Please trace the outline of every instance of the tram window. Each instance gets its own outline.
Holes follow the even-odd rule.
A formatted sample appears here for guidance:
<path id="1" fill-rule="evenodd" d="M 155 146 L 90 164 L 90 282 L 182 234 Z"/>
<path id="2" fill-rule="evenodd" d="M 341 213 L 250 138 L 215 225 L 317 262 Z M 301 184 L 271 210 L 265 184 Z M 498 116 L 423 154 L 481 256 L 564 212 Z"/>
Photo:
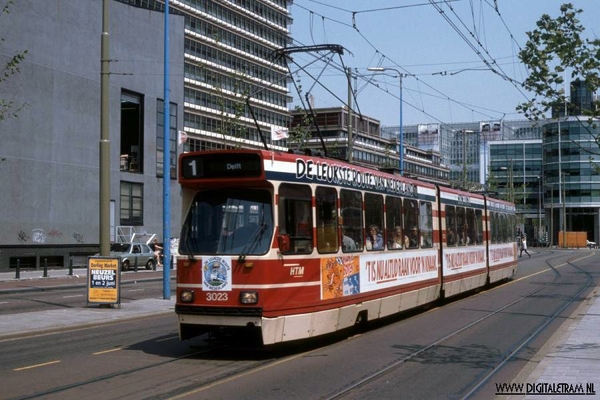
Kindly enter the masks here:
<path id="1" fill-rule="evenodd" d="M 402 249 L 405 244 L 404 234 L 402 226 L 402 201 L 400 198 L 388 196 L 386 199 L 386 230 L 388 242 L 388 249 Z"/>
<path id="2" fill-rule="evenodd" d="M 479 245 L 483 244 L 483 227 L 482 210 L 475 210 L 475 219 L 474 228 L 475 240 L 475 244 Z"/>
<path id="3" fill-rule="evenodd" d="M 509 216 L 505 214 L 502 214 L 503 220 L 503 225 L 505 233 L 503 242 L 505 243 L 509 243 L 513 241 L 516 235 L 514 230 L 512 229 Z"/>
<path id="4" fill-rule="evenodd" d="M 475 223 L 475 210 L 471 208 L 467 208 L 466 211 L 465 234 L 465 245 L 471 245 L 475 244 L 475 228 L 476 230 Z"/>
<path id="5" fill-rule="evenodd" d="M 317 250 L 322 253 L 337 252 L 339 246 L 338 241 L 337 203 L 337 193 L 334 188 L 318 187 L 315 193 L 317 220 Z"/>
<path id="6" fill-rule="evenodd" d="M 344 252 L 362 251 L 363 247 L 363 223 L 362 200 L 361 192 L 343 189 L 340 192 L 340 201 L 342 233 L 342 248 Z"/>
<path id="7" fill-rule="evenodd" d="M 506 233 L 506 222 L 505 217 L 504 215 L 499 213 L 498 216 L 498 223 L 499 229 L 498 242 L 501 243 L 505 243 L 506 241 L 507 234 Z"/>
<path id="8" fill-rule="evenodd" d="M 430 202 L 420 202 L 419 221 L 420 221 L 419 225 L 421 237 L 421 246 L 425 248 L 429 248 L 433 246 L 433 227 L 432 206 Z"/>
<path id="9" fill-rule="evenodd" d="M 404 227 L 409 244 L 408 248 L 419 248 L 419 233 L 418 229 L 419 213 L 418 202 L 415 200 L 404 199 Z"/>
<path id="10" fill-rule="evenodd" d="M 510 215 L 508 216 L 508 220 L 509 228 L 510 232 L 515 232 L 516 220 L 516 216 L 514 215 Z M 510 241 L 512 241 L 512 238 L 510 238 Z"/>
<path id="11" fill-rule="evenodd" d="M 250 190 L 242 191 L 234 189 L 217 189 L 198 192 L 195 196 L 182 228 L 179 246 L 179 253 L 184 254 L 191 254 L 200 253 L 208 255 L 219 254 L 227 255 L 242 254 L 265 254 L 270 248 L 272 241 L 273 226 L 272 193 L 267 190 Z"/>
<path id="12" fill-rule="evenodd" d="M 461 207 L 456 207 L 456 218 L 458 233 L 458 238 L 457 243 L 460 247 L 466 245 L 467 240 L 466 231 L 467 226 L 466 225 L 466 217 L 465 208 Z"/>
<path id="13" fill-rule="evenodd" d="M 366 193 L 364 198 L 365 206 L 365 222 L 367 227 L 366 238 L 366 250 L 382 250 L 384 246 L 384 241 L 382 228 L 383 226 L 383 197 L 380 195 Z"/>
<path id="14" fill-rule="evenodd" d="M 305 185 L 282 184 L 279 189 L 278 215 L 279 225 L 279 234 L 289 235 L 290 249 L 288 253 L 308 253 L 312 252 L 313 241 L 312 237 L 313 229 L 311 206 L 311 190 L 309 186 Z"/>
<path id="15" fill-rule="evenodd" d="M 499 228 L 500 230 L 499 224 L 499 220 L 498 215 L 496 212 L 492 212 L 491 215 L 491 242 L 495 244 L 498 243 L 499 239 Z"/>
<path id="16" fill-rule="evenodd" d="M 456 246 L 458 237 L 457 238 L 456 221 L 456 210 L 454 206 L 446 206 L 445 211 L 446 209 L 446 242 L 448 246 Z"/>
<path id="17" fill-rule="evenodd" d="M 507 235 L 506 236 L 506 242 L 509 243 L 515 240 L 516 234 L 515 236 L 515 231 L 512 226 L 511 222 L 511 218 L 510 216 L 505 214 L 506 228 Z"/>

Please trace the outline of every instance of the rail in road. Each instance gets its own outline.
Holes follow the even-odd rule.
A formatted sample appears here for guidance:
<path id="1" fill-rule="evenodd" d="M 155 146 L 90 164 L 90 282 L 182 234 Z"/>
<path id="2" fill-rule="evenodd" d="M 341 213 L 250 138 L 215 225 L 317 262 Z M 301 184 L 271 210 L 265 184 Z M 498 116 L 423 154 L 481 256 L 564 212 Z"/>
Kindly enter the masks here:
<path id="1" fill-rule="evenodd" d="M 204 338 L 188 342 L 177 342 L 173 318 L 124 323 L 102 333 L 102 327 L 79 330 L 75 337 L 86 343 L 85 350 L 99 345 L 91 373 L 80 376 L 66 373 L 91 363 L 78 344 L 67 341 L 68 332 L 61 333 L 61 348 L 50 348 L 45 344 L 59 340 L 57 335 L 21 338 L 0 343 L 0 382 L 9 398 L 80 398 L 83 393 L 102 393 L 102 398 L 246 398 L 277 399 L 281 397 L 311 399 L 398 398 L 403 393 L 410 393 L 413 398 L 488 398 L 497 393 L 494 384 L 512 380 L 537 353 L 564 321 L 568 321 L 575 309 L 598 283 L 600 268 L 599 255 L 591 251 L 543 251 L 519 263 L 519 276 L 513 281 L 420 313 L 412 313 L 377 325 L 365 332 L 346 333 L 314 341 L 265 349 L 249 348 L 234 343 L 218 344 Z M 32 352 L 25 360 L 10 349 L 28 348 Z M 13 382 L 25 382 L 35 378 L 36 384 L 18 385 Z M 93 341 L 104 335 L 101 345 Z"/>

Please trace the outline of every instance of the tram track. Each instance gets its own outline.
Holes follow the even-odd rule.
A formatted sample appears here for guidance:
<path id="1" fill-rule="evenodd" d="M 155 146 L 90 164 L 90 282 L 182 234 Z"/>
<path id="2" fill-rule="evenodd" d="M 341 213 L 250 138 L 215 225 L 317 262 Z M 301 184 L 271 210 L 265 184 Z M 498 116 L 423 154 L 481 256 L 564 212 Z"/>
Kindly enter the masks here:
<path id="1" fill-rule="evenodd" d="M 203 346 L 184 355 L 167 360 L 109 374 L 57 387 L 25 396 L 18 399 L 49 398 L 57 398 L 73 394 L 69 391 L 83 389 L 101 383 L 143 374 L 147 374 L 151 369 L 196 359 L 212 360 L 210 377 L 205 377 L 197 381 L 187 383 L 152 397 L 173 399 L 190 398 L 204 392 L 210 393 L 212 388 L 234 384 L 239 379 L 257 373 L 264 372 L 303 357 L 309 357 L 311 353 L 321 350 L 328 345 L 321 342 L 319 345 L 305 345 L 291 350 L 259 352 L 242 350 L 232 347 L 228 349 L 218 349 Z M 422 347 L 387 364 L 381 368 L 348 384 L 344 385 L 338 390 L 328 391 L 326 395 L 318 398 L 331 399 L 343 398 L 384 377 L 408 362 L 435 350 L 445 343 L 466 333 L 493 317 L 506 312 L 525 300 L 541 296 L 547 291 L 560 286 L 563 278 L 561 272 L 562 268 L 568 266 L 573 268 L 584 276 L 583 280 L 544 320 L 513 344 L 509 350 L 498 356 L 495 364 L 465 387 L 464 391 L 458 394 L 456 398 L 468 399 L 493 378 L 496 373 L 508 362 L 512 359 L 566 309 L 577 300 L 593 283 L 593 276 L 578 265 L 578 261 L 584 259 L 581 254 L 573 255 L 566 259 L 564 253 L 545 261 L 549 268 L 516 280 L 509 284 L 533 278 L 543 272 L 550 271 L 554 274 L 551 280 L 507 303 L 488 312 L 484 315 Z M 231 363 L 231 359 L 243 361 Z M 466 300 L 473 297 L 467 297 L 458 301 Z M 497 285 L 496 289 L 507 285 Z"/>
<path id="2" fill-rule="evenodd" d="M 176 362 L 184 359 L 188 359 L 206 352 L 207 351 L 199 351 L 194 353 L 161 362 L 154 363 L 140 367 L 135 368 L 95 377 L 90 379 L 60 386 L 18 397 L 14 400 L 26 400 L 39 398 L 43 398 L 54 395 L 59 395 L 72 389 L 85 388 L 86 386 L 102 382 L 136 373 L 145 371 L 152 368 Z"/>
<path id="3" fill-rule="evenodd" d="M 458 394 L 457 398 L 468 398 L 491 379 L 494 375 L 505 363 L 509 361 L 525 346 L 541 332 L 584 292 L 591 286 L 593 280 L 590 274 L 575 264 L 582 256 L 575 255 L 564 261 L 564 254 L 560 254 L 553 258 L 545 261 L 549 268 L 544 271 L 552 271 L 553 276 L 551 280 L 508 303 L 467 324 L 420 348 L 349 384 L 345 385 L 337 391 L 329 391 L 326 395 L 317 397 L 323 399 L 340 399 L 350 395 L 355 399 L 356 391 L 378 380 L 406 363 L 434 350 L 450 340 L 456 338 L 493 317 L 509 310 L 524 301 L 544 294 L 544 292 L 561 285 L 561 267 L 570 266 L 585 274 L 585 282 L 579 285 L 576 291 L 551 312 L 550 316 L 525 335 L 511 347 L 510 351 L 501 354 L 487 373 L 480 375 L 468 385 L 462 394 Z M 212 389 L 221 385 L 230 384 L 241 378 L 273 368 L 301 357 L 308 357 L 316 350 L 310 350 L 276 358 L 270 361 L 245 370 L 240 375 L 233 371 L 222 378 L 200 385 L 189 391 L 181 393 L 171 399 L 189 398 Z M 516 281 L 530 279 L 541 273 L 535 273 Z M 555 260 L 561 260 L 558 264 Z M 501 287 L 506 285 L 497 285 Z"/>
<path id="4" fill-rule="evenodd" d="M 194 393 L 200 392 L 212 387 L 229 382 L 243 376 L 274 366 L 310 352 L 295 352 L 289 349 L 272 353 L 255 347 L 235 346 L 224 346 L 220 344 L 215 346 L 209 345 L 201 345 L 197 351 L 192 345 L 190 353 L 162 361 L 97 376 L 92 378 L 66 384 L 24 395 L 11 398 L 13 400 L 25 400 L 43 398 L 79 398 L 79 395 L 72 396 L 72 391 L 79 392 L 88 390 L 93 392 L 92 388 L 96 385 L 103 384 L 109 385 L 116 380 L 132 378 L 137 381 L 136 376 L 152 374 L 152 369 L 170 365 L 177 369 L 179 363 L 202 359 L 211 360 L 210 367 L 202 366 L 198 370 L 211 369 L 211 375 L 200 383 L 196 381 L 159 394 L 155 393 L 144 395 L 140 398 L 174 399 L 186 397 Z M 289 352 L 295 353 L 290 357 Z M 156 374 L 158 380 L 160 375 Z M 231 360 L 235 360 L 232 364 Z"/>
<path id="5" fill-rule="evenodd" d="M 584 284 L 569 298 L 561 305 L 554 310 L 550 316 L 520 342 L 516 344 L 512 350 L 502 358 L 500 362 L 471 387 L 471 389 L 460 398 L 465 399 L 470 397 L 490 381 L 490 380 L 505 364 L 511 360 L 527 345 L 545 329 L 548 325 L 559 317 L 563 311 L 567 309 L 572 304 L 586 291 L 593 285 L 593 278 L 591 274 L 570 261 L 566 261 L 568 265 L 583 273 L 586 277 Z M 561 272 L 556 268 L 552 268 L 559 278 Z"/>
<path id="6" fill-rule="evenodd" d="M 458 329 L 447 334 L 435 341 L 394 361 L 345 387 L 324 397 L 326 400 L 340 399 L 353 392 L 389 374 L 409 361 L 437 348 L 451 339 L 454 339 L 492 317 L 505 312 L 516 305 L 541 293 L 549 288 L 557 287 L 561 276 L 559 268 L 566 265 L 570 266 L 583 273 L 586 277 L 585 282 L 570 296 L 536 327 L 512 346 L 511 350 L 500 357 L 496 364 L 491 367 L 487 373 L 479 377 L 469 385 L 466 391 L 457 398 L 466 399 L 470 397 L 486 384 L 498 371 L 552 322 L 583 293 L 591 287 L 593 279 L 590 273 L 577 266 L 573 263 L 582 257 L 578 255 L 572 260 L 568 260 L 555 266 L 551 264 L 553 259 L 546 260 L 546 264 L 554 273 L 553 279 L 542 286 Z M 558 255 L 555 259 L 562 259 L 564 255 Z"/>

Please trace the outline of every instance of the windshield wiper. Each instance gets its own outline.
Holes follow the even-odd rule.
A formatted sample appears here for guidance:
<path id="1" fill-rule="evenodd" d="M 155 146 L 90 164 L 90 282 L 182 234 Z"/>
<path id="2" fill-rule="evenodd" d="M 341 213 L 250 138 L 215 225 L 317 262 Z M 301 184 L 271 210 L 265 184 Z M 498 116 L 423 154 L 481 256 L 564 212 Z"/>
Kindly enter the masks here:
<path id="1" fill-rule="evenodd" d="M 254 239 L 245 246 L 240 253 L 238 259 L 238 263 L 243 263 L 247 255 L 255 250 L 257 246 L 262 240 L 263 235 L 266 230 L 267 225 L 263 222 L 262 222 L 257 233 L 254 235 Z"/>
<path id="2" fill-rule="evenodd" d="M 190 236 L 191 228 L 191 224 L 187 224 L 187 228 L 185 232 L 185 240 L 183 240 L 184 248 L 181 250 L 184 250 L 187 254 L 187 255 L 190 260 L 194 260 L 195 258 L 194 259 L 193 249 L 191 252 L 189 246 L 189 242 L 191 235 Z M 180 239 L 180 249 L 182 248 L 181 244 L 183 243 Z"/>

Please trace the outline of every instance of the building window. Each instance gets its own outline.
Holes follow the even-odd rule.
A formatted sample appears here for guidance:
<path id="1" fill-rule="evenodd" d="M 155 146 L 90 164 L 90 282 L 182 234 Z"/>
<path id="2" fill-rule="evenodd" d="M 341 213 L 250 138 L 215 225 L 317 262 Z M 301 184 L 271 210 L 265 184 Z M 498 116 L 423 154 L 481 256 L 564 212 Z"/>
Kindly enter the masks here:
<path id="1" fill-rule="evenodd" d="M 120 225 L 131 226 L 138 226 L 143 225 L 143 185 L 139 183 L 121 181 L 120 186 Z"/>
<path id="2" fill-rule="evenodd" d="M 17 265 L 20 269 L 36 269 L 37 265 L 36 256 L 23 256 L 19 257 L 9 257 L 9 268 L 13 269 L 17 269 Z"/>
<path id="3" fill-rule="evenodd" d="M 138 173 L 143 173 L 143 140 L 144 136 L 143 123 L 143 99 L 142 95 L 130 92 L 123 91 L 121 94 L 121 129 L 120 135 L 121 139 L 120 146 L 120 170 Z"/>
<path id="4" fill-rule="evenodd" d="M 170 113 L 169 120 L 169 152 L 170 156 L 169 159 L 171 180 L 177 178 L 176 168 L 177 158 L 177 134 L 178 130 L 177 121 L 177 105 L 174 103 L 170 103 L 169 112 Z M 156 149 L 157 176 L 162 177 L 164 173 L 164 100 L 160 99 L 157 99 L 157 138 Z"/>

